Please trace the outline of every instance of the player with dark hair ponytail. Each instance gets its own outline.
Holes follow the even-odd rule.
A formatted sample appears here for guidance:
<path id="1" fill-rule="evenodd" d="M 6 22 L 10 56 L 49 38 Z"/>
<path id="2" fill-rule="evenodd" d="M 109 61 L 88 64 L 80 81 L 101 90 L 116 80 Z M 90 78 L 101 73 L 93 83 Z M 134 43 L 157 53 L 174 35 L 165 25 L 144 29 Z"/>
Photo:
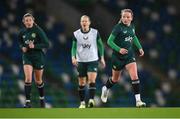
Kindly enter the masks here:
<path id="1" fill-rule="evenodd" d="M 31 107 L 31 94 L 32 75 L 34 71 L 35 82 L 37 86 L 39 92 L 40 98 L 39 96 L 40 101 L 40 105 L 41 107 L 45 107 L 44 92 L 44 83 L 42 79 L 45 62 L 45 55 L 43 51 L 44 48 L 48 48 L 49 46 L 49 42 L 47 37 L 45 33 L 35 22 L 35 20 L 32 14 L 28 13 L 27 13 L 23 16 L 22 21 L 25 27 L 21 30 L 18 36 L 18 38 L 19 44 L 23 54 L 22 56 L 23 62 L 23 66 L 25 77 L 25 90 L 26 102 L 24 107 L 29 108 Z"/>

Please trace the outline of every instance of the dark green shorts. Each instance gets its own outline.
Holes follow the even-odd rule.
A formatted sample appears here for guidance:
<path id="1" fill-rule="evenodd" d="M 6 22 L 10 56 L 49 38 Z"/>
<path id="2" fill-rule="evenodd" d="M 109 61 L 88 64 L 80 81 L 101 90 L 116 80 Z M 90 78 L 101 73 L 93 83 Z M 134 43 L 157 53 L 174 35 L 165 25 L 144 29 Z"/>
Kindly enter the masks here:
<path id="1" fill-rule="evenodd" d="M 44 69 L 45 61 L 45 56 L 43 52 L 38 52 L 34 54 L 23 54 L 22 58 L 23 60 L 23 65 L 29 65 L 33 66 L 34 69 Z"/>
<path id="2" fill-rule="evenodd" d="M 117 70 L 117 71 L 121 70 L 128 64 L 133 62 L 137 62 L 136 61 L 134 57 L 130 57 L 125 59 L 121 59 L 116 56 L 112 56 L 112 69 Z"/>
<path id="3" fill-rule="evenodd" d="M 77 68 L 78 72 L 78 76 L 81 77 L 86 77 L 88 72 L 97 72 L 98 66 L 98 61 L 94 61 L 90 62 L 78 62 L 78 67 Z"/>

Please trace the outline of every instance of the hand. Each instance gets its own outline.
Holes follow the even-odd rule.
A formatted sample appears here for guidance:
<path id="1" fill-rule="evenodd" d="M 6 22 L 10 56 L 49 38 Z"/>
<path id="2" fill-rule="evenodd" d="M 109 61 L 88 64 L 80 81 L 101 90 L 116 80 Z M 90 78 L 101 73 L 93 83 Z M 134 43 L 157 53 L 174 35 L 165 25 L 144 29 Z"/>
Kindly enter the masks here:
<path id="1" fill-rule="evenodd" d="M 34 44 L 31 40 L 29 44 L 29 48 L 33 49 L 34 48 Z"/>
<path id="2" fill-rule="evenodd" d="M 76 58 L 74 57 L 72 57 L 72 63 L 74 66 L 78 66 L 78 63 Z"/>
<path id="3" fill-rule="evenodd" d="M 105 62 L 104 57 L 101 57 L 100 64 L 101 62 L 102 68 L 105 68 L 106 67 L 106 63 Z"/>
<path id="4" fill-rule="evenodd" d="M 144 52 L 143 49 L 139 49 L 140 56 L 139 54 L 140 57 L 144 56 Z"/>
<path id="5" fill-rule="evenodd" d="M 128 53 L 128 50 L 124 48 L 121 48 L 119 52 L 120 54 L 124 54 L 123 55 Z"/>
<path id="6" fill-rule="evenodd" d="M 27 52 L 28 49 L 26 47 L 22 47 L 22 49 L 23 53 Z"/>

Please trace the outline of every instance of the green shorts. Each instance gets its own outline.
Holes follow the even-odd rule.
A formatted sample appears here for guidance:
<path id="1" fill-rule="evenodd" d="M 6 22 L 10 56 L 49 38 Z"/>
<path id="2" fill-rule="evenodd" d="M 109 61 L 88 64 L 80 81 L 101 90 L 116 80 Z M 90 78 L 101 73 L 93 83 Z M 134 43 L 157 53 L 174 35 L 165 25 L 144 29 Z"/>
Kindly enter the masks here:
<path id="1" fill-rule="evenodd" d="M 78 62 L 78 67 L 77 68 L 78 72 L 78 76 L 81 77 L 86 77 L 88 72 L 97 72 L 98 66 L 98 61 L 94 61 L 90 62 Z"/>
<path id="2" fill-rule="evenodd" d="M 33 54 L 29 54 L 27 53 L 23 54 L 22 58 L 23 60 L 23 65 L 29 65 L 33 66 L 34 69 L 44 69 L 45 61 L 45 56 L 43 52 L 38 52 Z"/>
<path id="3" fill-rule="evenodd" d="M 128 64 L 134 62 L 136 62 L 136 59 L 134 57 L 130 57 L 125 59 L 121 59 L 118 57 L 113 55 L 112 58 L 112 69 L 116 70 L 117 71 L 121 70 Z"/>

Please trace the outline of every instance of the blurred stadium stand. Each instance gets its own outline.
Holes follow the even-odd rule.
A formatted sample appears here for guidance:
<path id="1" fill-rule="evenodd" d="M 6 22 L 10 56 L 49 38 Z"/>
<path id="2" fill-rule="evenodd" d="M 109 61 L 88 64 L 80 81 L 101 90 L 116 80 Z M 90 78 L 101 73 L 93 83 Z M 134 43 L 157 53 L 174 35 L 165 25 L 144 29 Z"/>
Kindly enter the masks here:
<path id="1" fill-rule="evenodd" d="M 79 28 L 79 20 L 81 15 L 85 14 L 89 15 L 92 21 L 92 27 L 96 28 L 99 30 L 105 46 L 105 55 L 107 66 L 105 69 L 100 68 L 97 80 L 97 94 L 95 98 L 98 106 L 101 107 L 133 107 L 135 103 L 134 97 L 131 91 L 131 83 L 127 72 L 123 72 L 122 80 L 117 85 L 113 87 L 110 93 L 108 104 L 102 104 L 100 99 L 101 89 L 102 86 L 111 74 L 111 67 L 110 58 L 112 51 L 106 44 L 109 35 L 114 25 L 118 22 L 121 9 L 126 8 L 131 8 L 134 12 L 134 22 L 136 26 L 136 32 L 140 40 L 145 51 L 145 57 L 140 59 L 137 57 L 138 63 L 139 76 L 141 81 L 142 95 L 143 100 L 147 103 L 149 107 L 176 107 L 180 106 L 180 87 L 179 89 L 180 81 L 180 56 L 178 52 L 180 50 L 179 31 L 180 24 L 179 21 L 179 1 L 172 0 L 173 2 L 166 0 L 140 0 L 136 1 L 132 0 L 53 0 L 1 0 L 0 3 L 0 108 L 15 107 L 22 107 L 25 99 L 23 91 L 24 75 L 22 69 L 21 52 L 18 46 L 17 34 L 22 26 L 21 17 L 27 12 L 33 13 L 35 17 L 37 24 L 43 28 L 49 37 L 50 43 L 50 47 L 47 51 L 47 57 L 46 68 L 44 74 L 46 99 L 47 103 L 46 106 L 50 108 L 53 107 L 78 107 L 79 103 L 77 92 L 77 81 L 76 70 L 71 63 L 71 54 L 70 56 L 72 32 Z M 39 107 L 38 98 L 38 94 L 34 83 L 32 91 L 32 99 L 33 107 Z"/>

